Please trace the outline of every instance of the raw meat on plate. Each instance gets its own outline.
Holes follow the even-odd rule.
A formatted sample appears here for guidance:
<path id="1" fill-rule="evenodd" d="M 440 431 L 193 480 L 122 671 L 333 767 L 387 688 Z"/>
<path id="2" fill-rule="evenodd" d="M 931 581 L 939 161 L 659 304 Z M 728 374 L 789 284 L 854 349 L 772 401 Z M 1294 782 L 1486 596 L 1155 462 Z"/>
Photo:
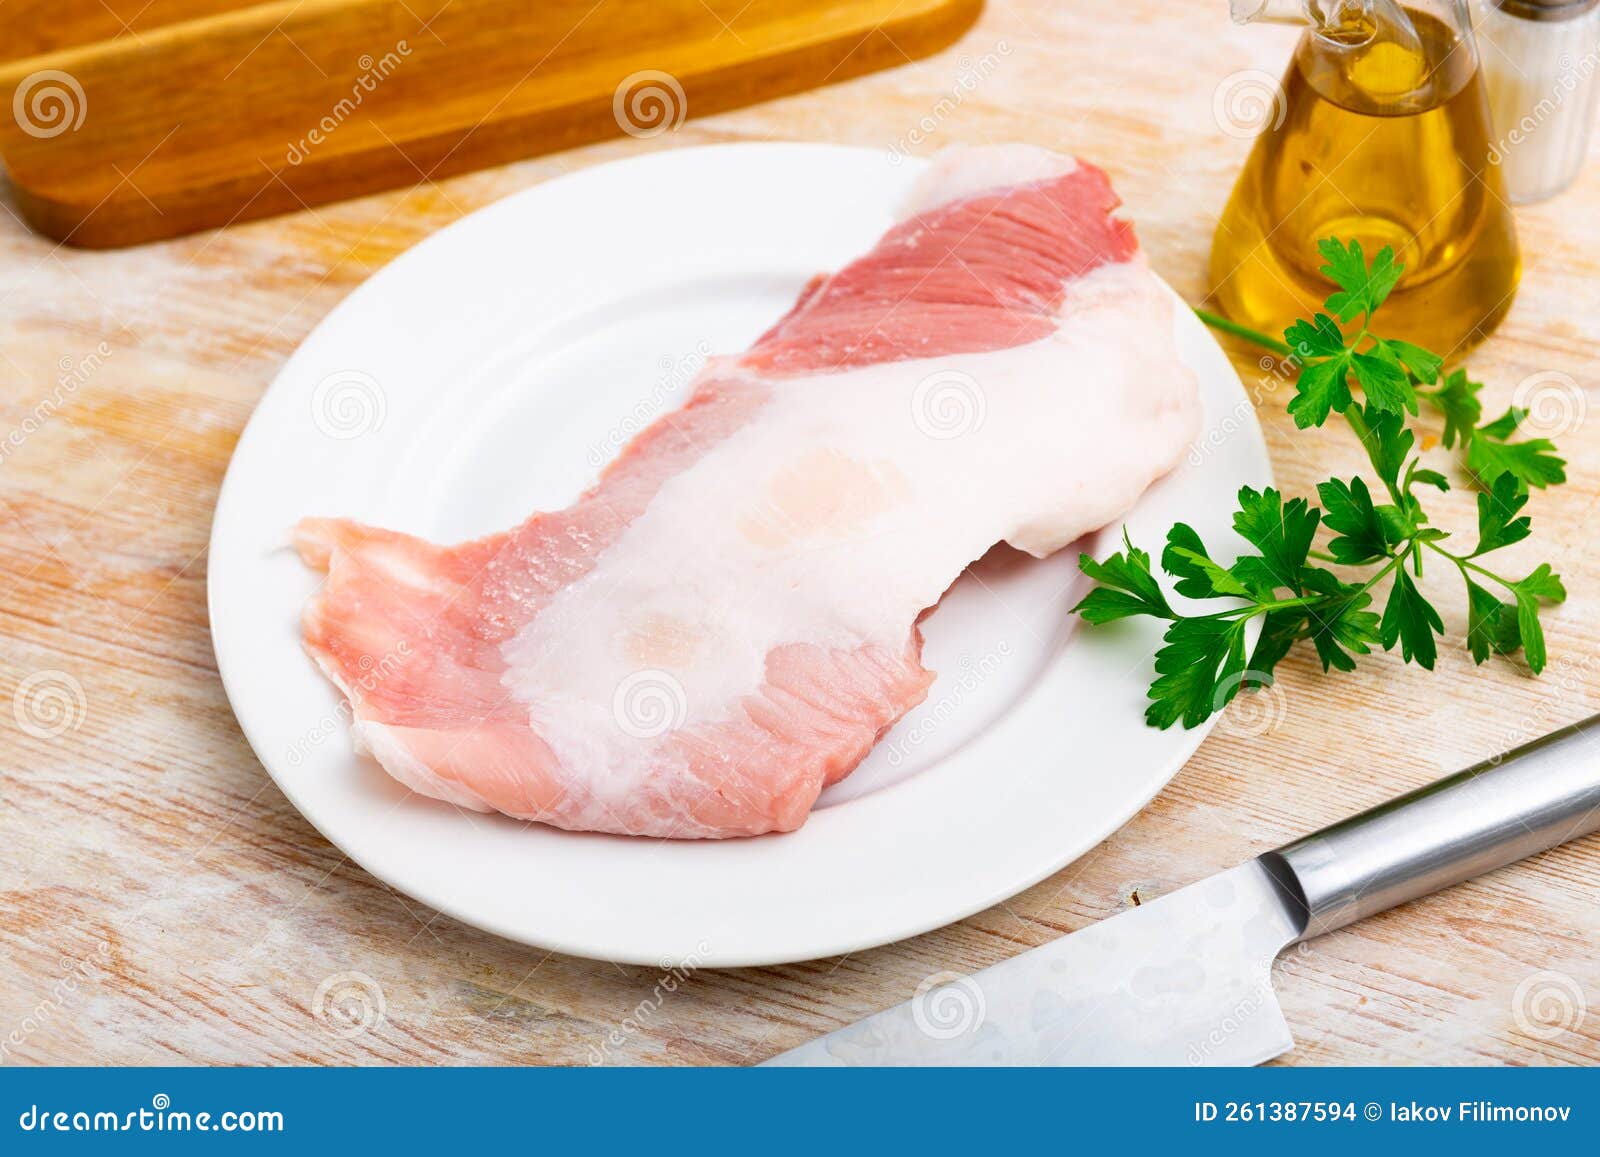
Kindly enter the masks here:
<path id="1" fill-rule="evenodd" d="M 302 557 L 328 577 L 303 614 L 305 646 L 352 702 L 354 740 L 397 779 L 426 796 L 570 829 L 663 837 L 734 837 L 800 827 L 822 788 L 850 773 L 884 731 L 922 699 L 934 675 L 920 664 L 919 618 L 967 566 L 1000 540 L 1041 557 L 1118 518 L 1177 460 L 1199 425 L 1197 382 L 1175 352 L 1171 297 L 1147 269 L 1103 171 L 1026 145 L 946 150 L 923 175 L 896 223 L 867 255 L 808 286 L 793 309 L 745 353 L 710 359 L 684 405 L 641 432 L 576 503 L 481 540 L 449 547 L 344 520 L 306 519 L 295 534 Z"/>

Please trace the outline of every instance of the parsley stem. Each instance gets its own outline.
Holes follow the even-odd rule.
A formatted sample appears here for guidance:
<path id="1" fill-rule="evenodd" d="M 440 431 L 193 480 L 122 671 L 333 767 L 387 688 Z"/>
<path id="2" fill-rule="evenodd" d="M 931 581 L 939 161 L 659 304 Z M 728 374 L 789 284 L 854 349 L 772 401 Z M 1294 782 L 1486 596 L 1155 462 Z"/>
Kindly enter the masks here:
<path id="1" fill-rule="evenodd" d="M 1416 540 L 1408 540 L 1403 548 L 1392 556 L 1387 564 L 1365 582 L 1356 593 L 1358 595 L 1367 593 L 1380 581 L 1398 566 L 1403 565 L 1407 558 L 1416 551 Z"/>
<path id="2" fill-rule="evenodd" d="M 1203 615 L 1188 616 L 1195 619 L 1221 620 L 1238 618 L 1249 619 L 1265 613 L 1302 606 L 1310 606 L 1327 600 L 1328 596 L 1318 594 L 1287 599 L 1253 603 Z"/>
<path id="3" fill-rule="evenodd" d="M 1195 307 L 1194 312 L 1201 321 L 1212 328 L 1250 342 L 1286 358 L 1293 356 L 1294 352 L 1290 346 L 1261 332 L 1232 321 L 1220 315 Z"/>
<path id="4" fill-rule="evenodd" d="M 1463 578 L 1467 578 L 1466 571 L 1473 571 L 1485 577 L 1506 589 L 1515 592 L 1515 584 L 1471 561 L 1469 557 L 1454 554 L 1430 540 L 1426 545 L 1455 564 L 1462 573 Z"/>
<path id="5" fill-rule="evenodd" d="M 1325 600 L 1326 596 L 1320 595 L 1312 595 L 1255 604 L 1251 613 L 1266 613 L 1278 610 L 1313 604 Z"/>

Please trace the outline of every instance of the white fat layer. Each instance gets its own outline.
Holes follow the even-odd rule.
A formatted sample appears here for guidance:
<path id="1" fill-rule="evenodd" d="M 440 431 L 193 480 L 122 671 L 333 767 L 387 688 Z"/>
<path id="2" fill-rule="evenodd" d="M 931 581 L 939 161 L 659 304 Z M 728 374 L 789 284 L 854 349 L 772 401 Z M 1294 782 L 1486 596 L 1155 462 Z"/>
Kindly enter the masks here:
<path id="1" fill-rule="evenodd" d="M 959 146 L 942 150 L 913 184 L 898 208 L 897 218 L 904 220 L 943 205 L 984 193 L 1061 177 L 1077 169 L 1076 159 L 1032 145 L 1011 143 L 998 145 Z"/>
<path id="2" fill-rule="evenodd" d="M 1170 297 L 1140 261 L 1102 267 L 1069 285 L 1056 333 L 1011 349 L 901 361 L 769 383 L 773 395 L 751 421 L 668 482 L 587 575 L 563 590 L 505 647 L 505 682 L 563 765 L 600 798 L 624 798 L 652 768 L 652 751 L 671 731 L 738 717 L 738 702 L 760 688 L 769 652 L 790 643 L 849 649 L 870 643 L 900 655 L 916 619 L 968 565 L 1001 539 L 1041 558 L 1126 512 L 1149 483 L 1171 467 L 1199 424 L 1197 385 L 1175 354 Z M 704 372 L 715 377 L 750 376 L 733 359 L 717 359 Z"/>

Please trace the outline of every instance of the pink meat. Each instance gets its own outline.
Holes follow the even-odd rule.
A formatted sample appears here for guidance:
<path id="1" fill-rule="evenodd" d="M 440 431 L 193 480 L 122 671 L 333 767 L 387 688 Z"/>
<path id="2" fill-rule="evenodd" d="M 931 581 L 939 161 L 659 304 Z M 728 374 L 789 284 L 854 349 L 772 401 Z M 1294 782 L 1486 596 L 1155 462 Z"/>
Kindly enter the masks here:
<path id="1" fill-rule="evenodd" d="M 623 796 L 600 787 L 608 769 L 563 762 L 535 726 L 530 706 L 508 688 L 505 649 L 566 588 L 588 574 L 670 481 L 750 423 L 781 390 L 806 388 L 821 376 L 883 363 L 1011 349 L 1044 339 L 1058 328 L 1068 288 L 1099 267 L 1140 261 L 1132 228 L 1110 215 L 1118 202 L 1104 173 L 1086 164 L 1057 163 L 1052 174 L 998 188 L 974 189 L 971 168 L 993 159 L 942 162 L 952 197 L 925 189 L 922 209 L 891 229 L 868 255 L 807 287 L 796 306 L 740 358 L 712 361 L 684 406 L 642 431 L 575 504 L 483 539 L 449 547 L 339 519 L 306 519 L 295 534 L 303 560 L 328 576 L 304 611 L 306 649 L 352 701 L 357 744 L 413 790 L 457 804 L 572 829 L 667 837 L 723 837 L 793 830 L 802 824 L 822 788 L 851 772 L 887 728 L 923 699 L 933 676 L 920 662 L 921 638 L 915 622 L 905 622 L 903 645 L 827 646 L 798 642 L 767 651 L 764 678 L 740 697 L 663 734 L 638 741 L 649 749 L 649 772 Z M 1183 443 L 1165 431 L 1148 467 L 1130 484 L 1133 495 L 1171 465 Z M 1062 390 L 1119 389 L 1120 382 L 1062 381 Z M 1173 424 L 1186 437 L 1193 415 Z"/>

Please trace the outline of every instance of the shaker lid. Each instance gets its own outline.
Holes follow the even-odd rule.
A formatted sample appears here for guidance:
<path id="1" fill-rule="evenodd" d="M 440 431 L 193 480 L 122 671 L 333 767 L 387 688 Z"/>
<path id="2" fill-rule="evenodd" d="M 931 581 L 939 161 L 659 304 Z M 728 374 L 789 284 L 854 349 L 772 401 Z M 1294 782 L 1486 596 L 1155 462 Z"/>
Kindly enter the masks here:
<path id="1" fill-rule="evenodd" d="M 1494 5 L 1509 15 L 1534 22 L 1560 22 L 1574 19 L 1594 9 L 1600 0 L 1493 0 Z"/>

